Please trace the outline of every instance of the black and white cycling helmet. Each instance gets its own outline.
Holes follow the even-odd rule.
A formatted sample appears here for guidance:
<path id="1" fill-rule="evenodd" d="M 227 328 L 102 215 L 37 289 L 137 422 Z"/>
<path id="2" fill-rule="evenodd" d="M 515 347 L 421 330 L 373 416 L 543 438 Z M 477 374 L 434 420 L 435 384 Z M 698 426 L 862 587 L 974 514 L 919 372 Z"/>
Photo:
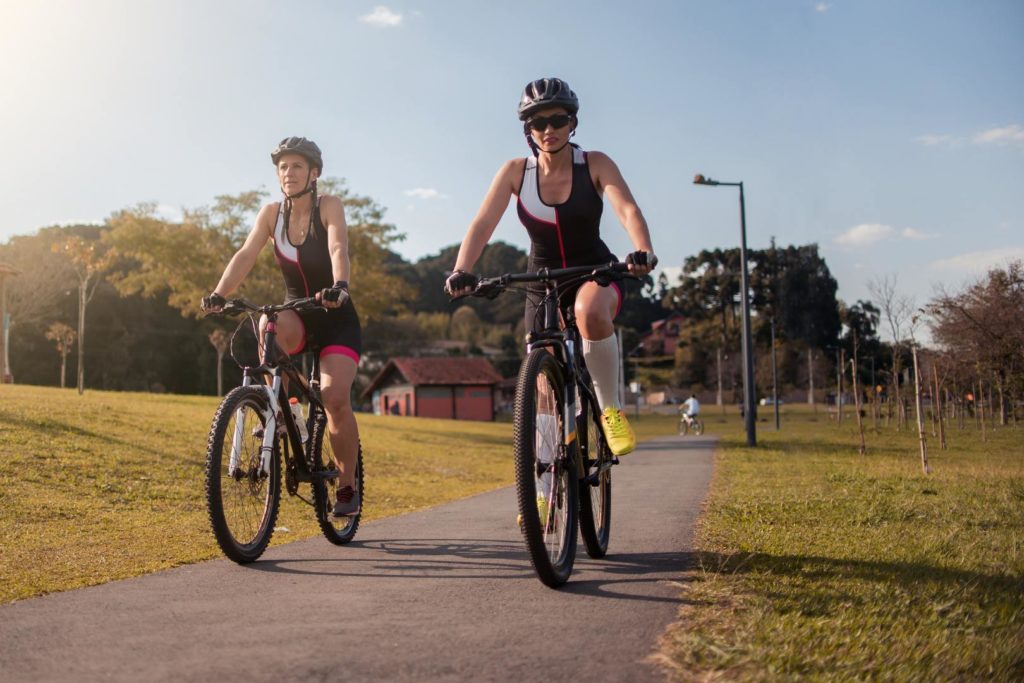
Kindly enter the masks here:
<path id="1" fill-rule="evenodd" d="M 545 108 L 559 106 L 565 108 L 569 114 L 575 116 L 579 109 L 579 101 L 576 95 L 565 81 L 554 77 L 540 79 L 530 82 L 525 88 L 517 110 L 519 119 L 524 121 L 537 111 Z"/>
<path id="2" fill-rule="evenodd" d="M 311 167 L 323 171 L 323 163 L 321 150 L 314 142 L 303 137 L 292 136 L 284 139 L 276 146 L 270 155 L 275 166 L 277 165 L 281 157 L 286 154 L 298 154 L 304 157 L 309 163 Z"/>

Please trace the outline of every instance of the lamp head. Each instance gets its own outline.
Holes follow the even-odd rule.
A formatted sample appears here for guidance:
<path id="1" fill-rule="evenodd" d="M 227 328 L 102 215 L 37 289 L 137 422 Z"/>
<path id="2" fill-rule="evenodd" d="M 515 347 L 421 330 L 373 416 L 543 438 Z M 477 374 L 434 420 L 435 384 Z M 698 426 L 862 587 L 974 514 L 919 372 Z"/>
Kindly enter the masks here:
<path id="1" fill-rule="evenodd" d="M 694 184 L 714 186 L 719 185 L 719 182 L 706 178 L 701 174 L 697 174 L 693 179 Z"/>

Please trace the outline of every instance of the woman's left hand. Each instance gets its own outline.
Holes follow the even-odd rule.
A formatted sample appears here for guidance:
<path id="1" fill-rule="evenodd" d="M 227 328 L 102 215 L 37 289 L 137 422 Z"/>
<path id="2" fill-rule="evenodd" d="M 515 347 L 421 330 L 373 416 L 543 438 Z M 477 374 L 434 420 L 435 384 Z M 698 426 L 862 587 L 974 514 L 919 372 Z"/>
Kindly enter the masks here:
<path id="1" fill-rule="evenodd" d="M 317 293 L 316 297 L 321 304 L 326 308 L 339 308 L 349 299 L 348 287 L 348 283 L 344 281 L 339 281 L 334 283 L 331 288 L 326 288 Z"/>
<path id="2" fill-rule="evenodd" d="M 628 254 L 625 261 L 629 267 L 629 272 L 634 275 L 641 276 L 648 274 L 657 266 L 658 260 L 654 253 L 641 250 Z"/>

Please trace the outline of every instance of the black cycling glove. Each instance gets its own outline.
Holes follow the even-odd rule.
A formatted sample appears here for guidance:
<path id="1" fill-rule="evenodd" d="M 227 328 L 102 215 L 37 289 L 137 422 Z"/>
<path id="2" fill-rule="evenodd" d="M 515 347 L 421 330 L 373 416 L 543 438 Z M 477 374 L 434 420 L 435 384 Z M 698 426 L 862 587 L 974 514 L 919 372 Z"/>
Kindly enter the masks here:
<path id="1" fill-rule="evenodd" d="M 648 266 L 653 269 L 657 264 L 657 258 L 648 252 L 644 251 L 636 251 L 627 255 L 625 263 L 639 266 Z"/>
<path id="2" fill-rule="evenodd" d="M 224 307 L 227 302 L 225 298 L 216 292 L 213 292 L 208 295 L 203 297 L 201 301 L 201 307 L 204 312 L 214 308 L 220 309 Z"/>
<path id="3" fill-rule="evenodd" d="M 472 273 L 462 270 L 455 270 L 446 280 L 444 288 L 445 292 L 450 296 L 455 292 L 465 289 L 474 289 L 477 285 L 479 281 L 478 277 Z"/>
<path id="4" fill-rule="evenodd" d="M 326 288 L 321 291 L 321 300 L 328 303 L 339 302 L 343 303 L 349 298 L 348 287 L 348 282 L 338 280 L 330 288 Z"/>

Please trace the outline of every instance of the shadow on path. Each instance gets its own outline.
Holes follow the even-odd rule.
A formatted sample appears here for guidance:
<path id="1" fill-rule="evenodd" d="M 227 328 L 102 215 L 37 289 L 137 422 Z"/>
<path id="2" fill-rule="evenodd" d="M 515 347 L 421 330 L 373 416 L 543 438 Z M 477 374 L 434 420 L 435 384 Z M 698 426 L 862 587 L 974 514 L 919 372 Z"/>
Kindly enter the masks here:
<path id="1" fill-rule="evenodd" d="M 509 541 L 486 539 L 386 539 L 350 543 L 345 557 L 330 557 L 299 559 L 263 560 L 247 565 L 247 569 L 265 572 L 336 577 L 369 576 L 394 579 L 475 579 L 480 580 L 511 579 L 537 581 L 522 545 Z M 636 595 L 627 587 L 653 583 L 681 582 L 683 572 L 696 564 L 697 554 L 692 552 L 628 553 L 612 554 L 597 560 L 588 558 L 580 546 L 576 560 L 573 577 L 559 591 L 565 594 L 653 602 L 680 603 L 675 586 L 662 595 Z"/>

